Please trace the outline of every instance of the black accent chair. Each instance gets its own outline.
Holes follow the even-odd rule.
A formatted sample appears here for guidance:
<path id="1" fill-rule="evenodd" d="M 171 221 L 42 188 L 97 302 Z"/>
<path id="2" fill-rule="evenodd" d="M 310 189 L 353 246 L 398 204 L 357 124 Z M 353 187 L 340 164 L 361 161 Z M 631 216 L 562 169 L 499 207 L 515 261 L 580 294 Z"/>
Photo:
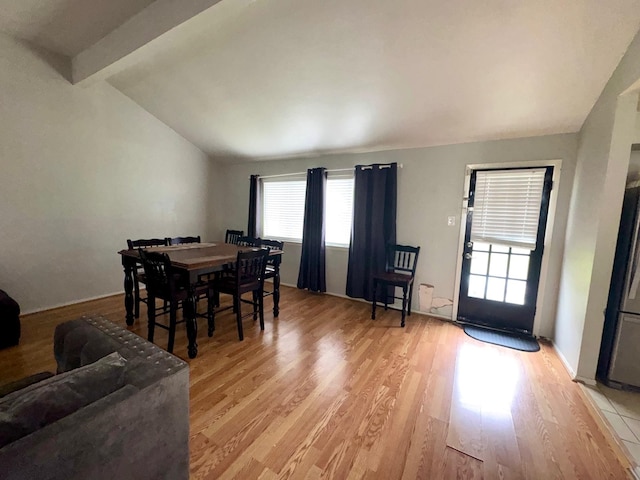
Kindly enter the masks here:
<path id="1" fill-rule="evenodd" d="M 156 310 L 148 307 L 148 340 L 153 342 L 156 325 L 169 331 L 167 351 L 172 354 L 174 344 L 176 327 L 177 323 L 181 323 L 185 320 L 177 321 L 177 312 L 180 306 L 188 298 L 188 291 L 180 280 L 180 275 L 173 271 L 169 257 L 166 253 L 150 252 L 140 249 L 139 252 L 145 272 L 147 283 L 147 291 L 149 303 L 154 304 L 156 298 L 163 300 L 169 304 L 169 325 L 158 323 L 156 319 Z M 206 295 L 208 302 L 207 308 L 208 330 L 208 335 L 213 336 L 213 291 L 209 283 L 203 283 L 196 286 L 195 295 Z"/>
<path id="2" fill-rule="evenodd" d="M 180 237 L 168 238 L 166 239 L 169 246 L 170 245 L 188 244 L 197 243 L 201 243 L 201 237 L 199 236 L 187 236 L 185 237 Z"/>
<path id="3" fill-rule="evenodd" d="M 140 303 L 142 302 L 148 305 L 147 297 L 141 297 L 140 292 L 140 283 L 145 284 L 146 282 L 144 271 L 141 264 L 139 265 L 134 274 L 134 314 L 135 318 L 139 318 L 140 314 Z M 149 239 L 139 239 L 135 240 L 127 239 L 127 245 L 129 250 L 152 247 L 167 246 L 169 245 L 168 238 L 153 238 Z"/>
<path id="4" fill-rule="evenodd" d="M 379 285 L 384 289 L 384 302 L 385 310 L 387 310 L 390 299 L 402 299 L 402 308 L 401 327 L 405 327 L 405 314 L 411 316 L 411 305 L 415 273 L 420 247 L 407 246 L 403 245 L 388 245 L 386 251 L 386 261 L 385 272 L 373 274 L 373 292 L 372 313 L 371 318 L 375 320 L 377 289 Z M 403 297 L 395 297 L 395 287 L 399 287 L 403 289 Z M 389 293 L 390 288 L 393 289 L 391 296 Z"/>
<path id="5" fill-rule="evenodd" d="M 244 236 L 244 232 L 241 230 L 227 230 L 226 232 L 225 239 L 225 243 L 230 244 L 237 244 L 238 238 Z"/>
<path id="6" fill-rule="evenodd" d="M 232 268 L 210 282 L 216 297 L 221 293 L 233 295 L 233 305 L 216 309 L 213 313 L 213 317 L 210 328 L 215 328 L 215 314 L 228 309 L 233 308 L 236 314 L 237 325 L 239 340 L 242 341 L 244 337 L 243 333 L 241 303 L 248 303 L 253 305 L 253 311 L 245 316 L 252 315 L 255 321 L 259 316 L 261 330 L 264 330 L 264 311 L 263 304 L 264 278 L 269 252 L 266 248 L 242 252 L 238 252 L 236 262 Z M 242 294 L 252 292 L 252 301 L 242 299 Z"/>
<path id="7" fill-rule="evenodd" d="M 265 279 L 273 279 L 273 287 L 272 291 L 264 291 L 264 296 L 274 295 L 274 305 L 279 305 L 280 289 L 280 271 L 281 255 L 269 256 L 265 273 Z M 260 245 L 262 248 L 266 248 L 270 250 L 277 250 L 284 251 L 284 242 L 276 240 L 260 239 Z M 279 310 L 274 308 L 274 317 L 279 316 Z"/>

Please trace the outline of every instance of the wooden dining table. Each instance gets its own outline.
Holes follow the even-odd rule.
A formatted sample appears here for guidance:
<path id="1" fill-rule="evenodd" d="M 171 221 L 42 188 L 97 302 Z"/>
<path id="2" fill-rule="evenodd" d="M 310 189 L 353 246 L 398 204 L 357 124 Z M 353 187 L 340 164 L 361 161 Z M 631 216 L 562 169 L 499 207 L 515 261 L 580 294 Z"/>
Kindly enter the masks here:
<path id="1" fill-rule="evenodd" d="M 238 252 L 256 249 L 253 247 L 241 246 L 219 242 L 211 243 L 197 243 L 158 247 L 151 247 L 144 250 L 166 253 L 169 257 L 174 272 L 180 276 L 180 281 L 189 294 L 184 304 L 184 317 L 187 329 L 189 358 L 195 358 L 197 354 L 197 316 L 195 288 L 204 276 L 231 268 L 236 261 Z M 126 249 L 118 252 L 121 257 L 124 273 L 124 280 L 126 320 L 127 325 L 131 326 L 134 322 L 134 274 L 141 262 L 138 249 Z M 273 259 L 273 264 L 275 268 L 275 276 L 273 282 L 273 312 L 275 318 L 279 315 L 279 296 L 280 279 L 279 268 L 282 254 L 282 250 L 271 250 L 270 255 Z"/>

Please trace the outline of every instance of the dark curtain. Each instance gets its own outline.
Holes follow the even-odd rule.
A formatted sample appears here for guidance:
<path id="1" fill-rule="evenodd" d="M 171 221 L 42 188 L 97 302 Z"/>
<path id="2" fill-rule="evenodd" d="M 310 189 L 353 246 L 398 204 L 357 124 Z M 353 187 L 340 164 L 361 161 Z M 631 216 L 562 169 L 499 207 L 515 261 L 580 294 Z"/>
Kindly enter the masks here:
<path id="1" fill-rule="evenodd" d="M 259 229 L 260 219 L 260 212 L 261 210 L 260 205 L 259 182 L 259 175 L 251 175 L 250 180 L 250 187 L 249 210 L 248 217 L 247 236 L 257 238 Z"/>
<path id="2" fill-rule="evenodd" d="M 311 291 L 326 292 L 325 259 L 325 230 L 324 213 L 327 176 L 325 168 L 308 169 L 307 175 L 305 205 L 301 259 L 297 287 L 301 289 L 307 289 Z"/>
<path id="3" fill-rule="evenodd" d="M 356 298 L 363 298 L 369 301 L 373 301 L 373 294 L 372 273 L 385 271 L 386 244 L 395 244 L 396 240 L 397 178 L 397 163 L 389 165 L 355 166 L 354 193 L 354 205 L 353 222 L 349 252 L 346 292 L 348 296 Z M 378 300 L 383 301 L 385 292 L 378 291 Z"/>

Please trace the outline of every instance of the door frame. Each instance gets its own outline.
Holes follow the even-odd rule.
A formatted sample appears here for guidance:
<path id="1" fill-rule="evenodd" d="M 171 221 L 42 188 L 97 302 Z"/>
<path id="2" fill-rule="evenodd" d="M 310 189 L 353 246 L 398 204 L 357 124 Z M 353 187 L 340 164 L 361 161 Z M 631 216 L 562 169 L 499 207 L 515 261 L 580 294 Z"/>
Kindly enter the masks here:
<path id="1" fill-rule="evenodd" d="M 546 281 L 548 272 L 550 254 L 549 250 L 552 240 L 561 170 L 562 160 L 535 160 L 530 161 L 495 163 L 488 163 L 466 164 L 465 173 L 458 246 L 452 315 L 453 322 L 457 322 L 462 266 L 462 258 L 464 250 L 464 242 L 466 230 L 467 207 L 469 192 L 471 171 L 481 169 L 494 169 L 523 168 L 554 167 L 552 176 L 553 186 L 550 196 L 544 243 L 544 252 L 542 258 L 539 285 L 532 332 L 537 338 L 542 328 L 541 322 L 542 308 L 544 302 Z"/>

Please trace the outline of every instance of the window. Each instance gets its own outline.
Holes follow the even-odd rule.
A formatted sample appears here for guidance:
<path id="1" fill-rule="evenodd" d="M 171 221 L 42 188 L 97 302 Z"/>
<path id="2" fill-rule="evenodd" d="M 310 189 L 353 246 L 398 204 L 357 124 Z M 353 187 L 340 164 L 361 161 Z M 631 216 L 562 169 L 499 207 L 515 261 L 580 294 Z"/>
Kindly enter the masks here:
<path id="1" fill-rule="evenodd" d="M 306 180 L 299 178 L 289 178 L 285 180 L 279 179 L 264 179 L 262 187 L 262 238 L 275 238 L 293 242 L 301 242 L 303 229 L 306 186 Z M 352 175 L 334 175 L 330 173 L 327 182 L 327 187 L 325 203 L 325 241 L 327 245 L 349 247 L 350 240 L 353 206 L 353 192 L 354 180 Z"/>
<path id="2" fill-rule="evenodd" d="M 353 196 L 354 180 L 353 176 L 345 177 L 333 176 L 329 173 L 325 204 L 325 240 L 326 244 L 331 245 L 348 247 L 350 243 L 351 230 L 353 211 Z"/>
<path id="3" fill-rule="evenodd" d="M 516 169 L 514 170 L 488 171 L 477 171 L 476 177 L 473 219 L 471 233 L 471 241 L 483 242 L 525 248 L 533 251 L 536 247 L 536 241 L 545 174 L 545 169 Z"/>
<path id="4" fill-rule="evenodd" d="M 292 179 L 272 181 L 265 179 L 262 186 L 263 197 L 262 206 L 263 231 L 262 238 L 274 238 L 301 243 L 302 238 L 306 187 L 306 181 L 302 179 Z"/>

